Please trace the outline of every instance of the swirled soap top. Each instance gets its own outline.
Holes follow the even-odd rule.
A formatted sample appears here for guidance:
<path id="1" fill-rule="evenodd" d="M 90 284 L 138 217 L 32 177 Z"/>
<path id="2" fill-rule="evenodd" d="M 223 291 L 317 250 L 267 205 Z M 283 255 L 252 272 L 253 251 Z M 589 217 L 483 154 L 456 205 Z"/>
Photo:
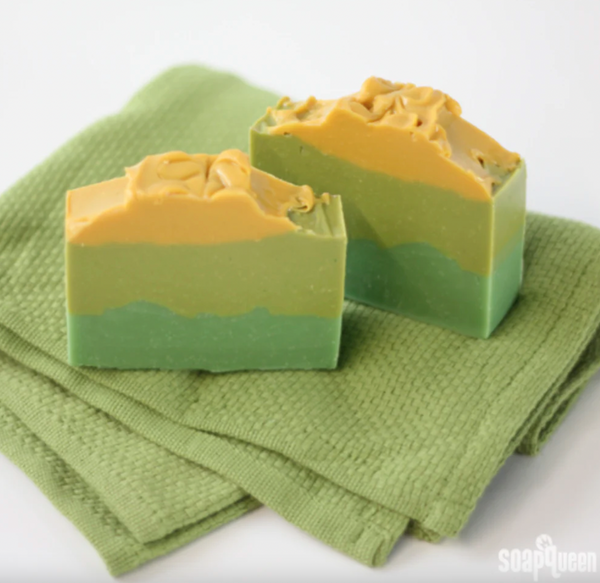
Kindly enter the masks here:
<path id="1" fill-rule="evenodd" d="M 265 121 L 269 134 L 293 135 L 325 152 L 371 170 L 385 173 L 405 180 L 421 182 L 452 190 L 465 197 L 478 200 L 490 200 L 496 189 L 519 164 L 520 158 L 518 154 L 508 151 L 492 138 L 462 118 L 459 104 L 443 92 L 427 87 L 417 87 L 411 84 L 394 83 L 373 76 L 364 82 L 359 92 L 334 100 L 318 100 L 314 96 L 300 102 L 292 102 L 286 97 L 267 112 Z"/>
<path id="2" fill-rule="evenodd" d="M 328 204 L 328 196 L 317 198 L 310 187 L 293 185 L 251 167 L 247 155 L 237 150 L 227 150 L 218 155 L 197 154 L 191 155 L 178 151 L 149 156 L 135 166 L 126 169 L 126 176 L 70 191 L 67 196 L 66 225 L 66 239 L 72 243 L 95 245 L 109 243 L 206 244 L 260 239 L 300 229 L 291 217 L 295 213 L 309 213 L 316 204 Z"/>

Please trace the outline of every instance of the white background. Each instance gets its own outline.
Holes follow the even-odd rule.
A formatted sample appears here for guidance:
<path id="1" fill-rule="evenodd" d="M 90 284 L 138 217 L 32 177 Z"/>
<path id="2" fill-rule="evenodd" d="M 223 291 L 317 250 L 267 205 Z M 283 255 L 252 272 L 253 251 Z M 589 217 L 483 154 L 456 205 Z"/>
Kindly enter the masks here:
<path id="1" fill-rule="evenodd" d="M 295 2 L 146 0 L 54 1 L 0 0 L 0 192 L 6 188 L 72 135 L 98 118 L 118 110 L 137 89 L 165 68 L 184 62 L 199 62 L 239 73 L 251 82 L 295 98 L 308 96 L 333 97 L 355 91 L 370 74 L 442 88 L 460 102 L 465 118 L 487 131 L 506 147 L 523 154 L 528 163 L 528 197 L 530 209 L 575 218 L 600 226 L 600 1 L 398 1 Z M 130 583 L 205 581 L 433 581 L 532 581 L 530 574 L 504 574 L 498 572 L 498 551 L 502 548 L 533 548 L 537 535 L 549 533 L 560 550 L 600 552 L 600 374 L 538 458 L 512 457 L 492 483 L 460 537 L 435 545 L 403 538 L 384 569 L 370 570 L 320 543 L 263 508 L 123 578 Z M 67 520 L 58 513 L 21 471 L 0 455 L 0 583 L 36 582 L 93 583 L 111 580 L 95 551 Z M 600 575 L 566 574 L 561 581 L 597 581 Z"/>

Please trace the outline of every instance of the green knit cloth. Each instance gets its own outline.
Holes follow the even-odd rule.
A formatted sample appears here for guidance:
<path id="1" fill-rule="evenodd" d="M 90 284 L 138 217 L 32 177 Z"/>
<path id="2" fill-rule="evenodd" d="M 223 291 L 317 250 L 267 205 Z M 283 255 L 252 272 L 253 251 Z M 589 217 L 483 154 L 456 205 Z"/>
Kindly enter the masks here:
<path id="1" fill-rule="evenodd" d="M 338 371 L 207 373 L 75 369 L 66 364 L 63 234 L 65 190 L 118 176 L 148 154 L 174 150 L 215 153 L 225 148 L 247 148 L 248 127 L 277 98 L 230 75 L 195 67 L 170 69 L 136 95 L 121 112 L 86 129 L 0 197 L 0 449 L 20 466 L 93 543 L 114 575 L 122 573 L 171 550 L 263 503 L 311 534 L 367 565 L 382 565 L 398 537 L 407 531 L 430 541 L 459 533 L 489 481 L 512 452 L 536 453 L 562 419 L 600 363 L 600 231 L 579 223 L 533 215 L 528 218 L 524 288 L 515 308 L 489 341 L 472 339 L 352 302 L 345 306 L 341 361 Z"/>

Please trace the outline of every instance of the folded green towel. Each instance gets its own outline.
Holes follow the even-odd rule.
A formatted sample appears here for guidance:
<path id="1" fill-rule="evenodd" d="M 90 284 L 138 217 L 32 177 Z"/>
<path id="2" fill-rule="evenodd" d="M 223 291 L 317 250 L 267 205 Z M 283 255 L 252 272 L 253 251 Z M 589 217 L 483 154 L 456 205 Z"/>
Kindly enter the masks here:
<path id="1" fill-rule="evenodd" d="M 600 232 L 583 224 L 533 215 L 528 218 L 525 282 L 521 296 L 508 318 L 489 341 L 472 339 L 352 302 L 345 306 L 342 354 L 338 371 L 247 372 L 215 375 L 199 372 L 116 371 L 72 368 L 66 364 L 63 251 L 64 196 L 67 189 L 114 177 L 146 155 L 174 149 L 213 153 L 229 147 L 247 148 L 248 126 L 277 98 L 232 76 L 194 67 L 170 70 L 137 94 L 122 112 L 96 124 L 72 140 L 0 198 L 0 449 L 18 464 L 95 545 L 115 575 L 177 547 L 263 503 L 303 529 L 366 564 L 380 565 L 402 532 L 410 532 L 428 540 L 455 535 L 466 522 L 480 495 L 506 458 L 514 452 L 536 453 L 554 430 L 600 363 Z"/>

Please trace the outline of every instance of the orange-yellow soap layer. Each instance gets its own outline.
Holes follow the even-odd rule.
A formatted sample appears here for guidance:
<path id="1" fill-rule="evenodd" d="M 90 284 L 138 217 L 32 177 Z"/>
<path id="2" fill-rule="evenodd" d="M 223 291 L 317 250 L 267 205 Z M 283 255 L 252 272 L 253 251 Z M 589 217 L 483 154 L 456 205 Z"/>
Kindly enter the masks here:
<path id="1" fill-rule="evenodd" d="M 110 243 L 211 244 L 227 242 L 257 240 L 298 230 L 298 226 L 287 216 L 289 211 L 309 212 L 317 202 L 311 189 L 292 185 L 251 167 L 246 155 L 236 150 L 229 150 L 217 155 L 196 154 L 191 156 L 182 152 L 174 152 L 148 157 L 136 166 L 127 169 L 127 176 L 71 191 L 67 195 L 66 226 L 67 240 L 72 243 L 90 245 Z"/>
<path id="2" fill-rule="evenodd" d="M 273 135 L 293 135 L 322 152 L 365 168 L 407 181 L 421 182 L 452 191 L 474 200 L 489 200 L 495 187 L 501 184 L 503 177 L 515 170 L 520 159 L 519 155 L 508 151 L 492 138 L 462 118 L 459 104 L 441 91 L 409 84 L 393 83 L 373 77 L 365 82 L 359 92 L 336 100 L 318 100 L 312 97 L 302 102 L 293 103 L 284 97 L 276 107 L 267 112 L 271 119 L 268 132 Z"/>

